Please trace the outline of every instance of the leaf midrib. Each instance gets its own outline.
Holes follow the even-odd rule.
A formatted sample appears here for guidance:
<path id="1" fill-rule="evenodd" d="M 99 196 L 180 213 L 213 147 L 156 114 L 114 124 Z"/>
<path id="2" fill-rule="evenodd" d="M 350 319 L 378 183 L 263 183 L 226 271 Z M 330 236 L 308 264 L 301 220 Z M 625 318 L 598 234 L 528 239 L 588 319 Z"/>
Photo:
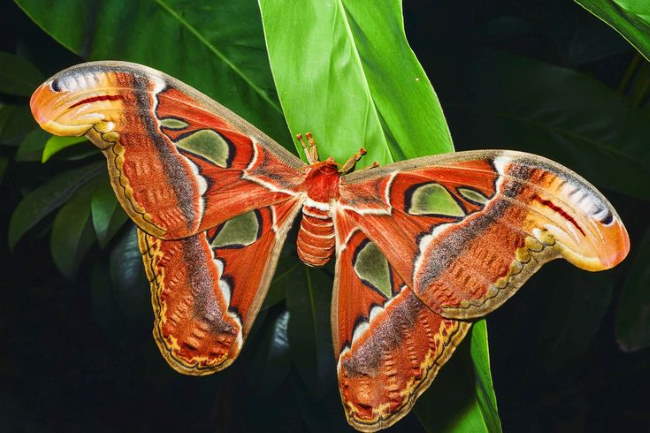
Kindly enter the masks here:
<path id="1" fill-rule="evenodd" d="M 197 40 L 229 67 L 265 101 L 278 112 L 282 113 L 281 107 L 274 101 L 270 98 L 266 91 L 265 91 L 260 87 L 239 68 L 224 54 L 215 46 L 211 43 L 193 26 L 183 18 L 171 7 L 162 0 L 155 0 L 155 2 L 175 19 L 192 34 L 197 38 Z"/>
<path id="2" fill-rule="evenodd" d="M 603 17 L 594 10 L 593 5 L 589 5 L 585 4 L 580 0 L 574 0 L 578 5 L 587 11 L 606 25 L 612 29 L 617 33 L 642 55 L 647 61 L 650 61 L 650 58 L 639 45 L 625 34 L 624 34 L 623 30 L 609 22 Z M 605 9 L 596 7 L 595 9 L 599 9 L 602 13 L 606 13 Z M 631 25 L 630 21 L 625 17 L 623 17 L 627 24 Z M 631 30 L 637 30 L 633 25 Z M 610 8 L 614 9 L 613 8 L 610 4 Z"/>
<path id="3" fill-rule="evenodd" d="M 357 63 L 357 67 L 360 69 L 362 78 L 363 90 L 370 102 L 372 113 L 378 125 L 381 132 L 387 153 L 393 163 L 395 160 L 389 145 L 388 147 L 388 139 L 384 130 L 382 124 L 375 101 L 370 90 L 370 85 L 367 79 L 364 67 L 360 57 L 355 38 L 350 25 L 346 8 L 342 0 L 337 0 L 336 3 L 338 5 L 337 12 L 341 17 L 343 21 L 346 33 L 351 43 L 355 62 Z"/>

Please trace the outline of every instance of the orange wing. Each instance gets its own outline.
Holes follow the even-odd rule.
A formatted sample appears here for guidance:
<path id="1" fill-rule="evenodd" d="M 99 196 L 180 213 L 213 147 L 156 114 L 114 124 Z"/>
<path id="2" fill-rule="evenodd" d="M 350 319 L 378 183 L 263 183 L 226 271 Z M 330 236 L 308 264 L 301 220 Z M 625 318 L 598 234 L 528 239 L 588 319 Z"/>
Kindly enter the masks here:
<path id="1" fill-rule="evenodd" d="M 162 355 L 175 370 L 184 374 L 201 375 L 213 373 L 229 366 L 237 357 L 265 296 L 274 272 L 279 254 L 291 224 L 300 207 L 300 201 L 289 200 L 280 204 L 254 210 L 229 220 L 215 228 L 180 240 L 162 240 L 138 230 L 140 248 L 150 284 L 155 317 L 153 335 Z"/>
<path id="2" fill-rule="evenodd" d="M 510 151 L 474 151 L 417 159 L 345 176 L 341 183 L 341 199 L 336 212 L 355 222 L 379 248 L 403 280 L 428 307 L 448 318 L 471 318 L 486 314 L 505 302 L 545 262 L 561 256 L 580 268 L 592 271 L 611 268 L 623 260 L 629 250 L 629 237 L 615 210 L 595 188 L 576 174 L 554 162 L 538 156 Z"/>
<path id="3" fill-rule="evenodd" d="M 190 236 L 215 226 L 236 215 L 284 201 L 295 195 L 295 187 L 302 182 L 301 161 L 265 135 L 225 108 L 194 89 L 175 79 L 145 66 L 121 62 L 98 62 L 78 65 L 58 73 L 36 90 L 30 101 L 34 117 L 45 130 L 57 135 L 85 135 L 102 150 L 107 159 L 112 186 L 122 206 L 134 222 L 144 231 L 159 238 L 172 239 Z"/>
<path id="4" fill-rule="evenodd" d="M 396 422 L 409 412 L 417 399 L 428 387 L 469 330 L 470 323 L 442 317 L 426 307 L 407 285 L 379 249 L 359 228 L 354 222 L 344 217 L 336 219 L 337 237 L 337 258 L 332 309 L 332 329 L 340 393 L 348 422 L 358 430 L 371 432 L 388 427 Z"/>

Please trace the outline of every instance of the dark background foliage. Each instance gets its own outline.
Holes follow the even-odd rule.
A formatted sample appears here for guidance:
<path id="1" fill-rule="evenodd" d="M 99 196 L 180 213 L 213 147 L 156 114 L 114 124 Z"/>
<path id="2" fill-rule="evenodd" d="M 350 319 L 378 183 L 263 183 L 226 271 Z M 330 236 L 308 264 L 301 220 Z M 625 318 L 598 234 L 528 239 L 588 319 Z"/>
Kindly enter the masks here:
<path id="1" fill-rule="evenodd" d="M 569 432 L 650 431 L 647 397 L 650 381 L 648 266 L 650 243 L 648 227 L 650 113 L 647 104 L 650 70 L 646 61 L 617 33 L 571 1 L 509 0 L 462 2 L 443 0 L 432 2 L 404 2 L 406 32 L 442 103 L 457 149 L 514 148 L 549 156 L 575 169 L 602 189 L 620 213 L 633 239 L 630 258 L 615 270 L 590 275 L 563 262 L 550 263 L 488 321 L 493 378 L 504 432 Z M 0 85 L 0 196 L 0 258 L 3 268 L 0 283 L 0 423 L 7 432 L 143 431 L 234 432 L 246 431 L 311 432 L 346 431 L 333 374 L 333 361 L 302 371 L 288 359 L 289 340 L 311 350 L 310 337 L 288 332 L 287 305 L 297 312 L 303 299 L 294 295 L 285 299 L 282 290 L 294 273 L 305 272 L 300 264 L 285 271 L 289 277 L 277 282 L 238 363 L 220 374 L 203 378 L 182 377 L 168 368 L 153 344 L 148 290 L 142 278 L 130 226 L 114 222 L 101 245 L 92 245 L 80 227 L 75 238 L 87 251 L 76 274 L 74 257 L 52 259 L 48 238 L 52 225 L 65 224 L 65 214 L 44 218 L 24 236 L 11 252 L 6 231 L 13 211 L 25 195 L 66 169 L 76 169 L 88 150 L 72 146 L 41 165 L 40 152 L 46 136 L 32 137 L 33 146 L 25 145 L 25 136 L 34 126 L 24 112 L 26 97 L 12 94 Z M 0 50 L 28 59 L 46 76 L 83 59 L 67 51 L 45 34 L 13 2 L 0 5 Z M 411 414 L 390 431 L 399 432 L 437 431 Z M 323 322 L 327 330 L 329 292 L 318 292 Z M 8 63 L 0 65 L 0 81 L 8 72 Z M 74 278 L 64 278 L 60 269 L 69 269 Z M 454 383 L 444 370 L 439 380 Z M 283 254 L 296 256 L 289 246 Z"/>

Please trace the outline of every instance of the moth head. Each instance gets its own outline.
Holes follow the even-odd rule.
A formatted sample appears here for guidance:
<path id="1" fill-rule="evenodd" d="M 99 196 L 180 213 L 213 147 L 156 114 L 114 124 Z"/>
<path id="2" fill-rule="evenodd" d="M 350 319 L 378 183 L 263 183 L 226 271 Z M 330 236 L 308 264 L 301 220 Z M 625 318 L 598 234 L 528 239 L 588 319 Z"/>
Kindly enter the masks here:
<path id="1" fill-rule="evenodd" d="M 119 124 L 124 121 L 123 114 L 127 96 L 125 92 L 130 86 L 123 82 L 130 77 L 126 74 L 89 64 L 72 67 L 56 74 L 36 89 L 31 98 L 30 105 L 34 117 L 43 129 L 55 135 L 70 136 L 79 136 L 91 133 L 94 127 L 98 133 L 106 133 L 111 131 Z"/>

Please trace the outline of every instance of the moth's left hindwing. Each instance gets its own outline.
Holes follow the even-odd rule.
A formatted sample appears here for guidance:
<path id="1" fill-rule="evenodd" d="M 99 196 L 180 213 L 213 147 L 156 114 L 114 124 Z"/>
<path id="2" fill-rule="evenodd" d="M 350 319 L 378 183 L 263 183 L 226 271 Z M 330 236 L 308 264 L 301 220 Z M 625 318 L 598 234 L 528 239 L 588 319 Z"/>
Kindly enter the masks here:
<path id="1" fill-rule="evenodd" d="M 227 367 L 235 360 L 258 312 L 274 273 L 280 251 L 292 222 L 301 205 L 293 199 L 283 203 L 247 212 L 229 220 L 214 228 L 180 240 L 161 240 L 138 230 L 140 249 L 143 255 L 146 273 L 151 285 L 151 292 L 155 318 L 153 334 L 161 353 L 172 367 L 181 373 L 195 375 L 209 374 Z"/>

